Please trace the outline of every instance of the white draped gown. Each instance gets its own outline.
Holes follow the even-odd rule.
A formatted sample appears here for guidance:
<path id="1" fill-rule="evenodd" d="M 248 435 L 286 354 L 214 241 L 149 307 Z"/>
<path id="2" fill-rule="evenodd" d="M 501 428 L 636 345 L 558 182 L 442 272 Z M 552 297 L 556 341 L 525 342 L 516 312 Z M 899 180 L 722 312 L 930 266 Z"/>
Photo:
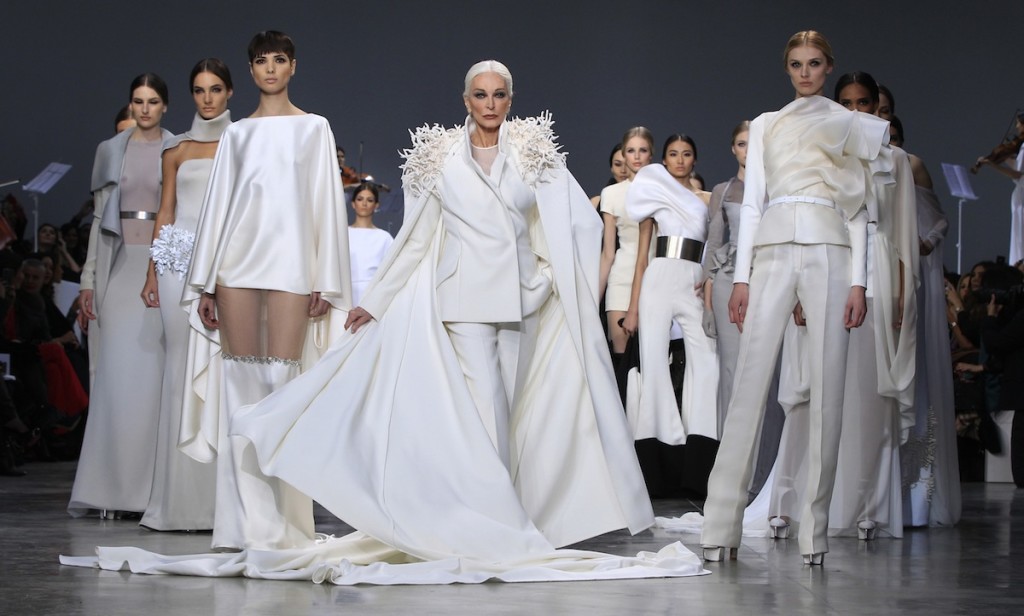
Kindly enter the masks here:
<path id="1" fill-rule="evenodd" d="M 917 360 L 918 369 L 914 402 L 915 421 L 906 441 L 901 447 L 901 456 L 903 477 L 904 523 L 908 526 L 952 526 L 960 520 L 962 504 L 956 439 L 952 373 L 943 270 L 943 239 L 948 229 L 948 223 L 937 197 L 933 191 L 917 186 L 916 195 L 919 233 L 935 247 L 931 253 L 920 257 L 921 283 L 917 293 L 919 306 Z"/>
<path id="2" fill-rule="evenodd" d="M 213 158 L 198 158 L 184 161 L 177 170 L 175 191 L 176 201 L 174 222 L 165 227 L 151 252 L 157 265 L 161 316 L 165 333 L 166 351 L 153 488 L 141 525 L 156 530 L 196 530 L 212 528 L 214 511 L 215 467 L 199 462 L 179 450 L 178 445 L 184 397 L 192 394 L 190 377 L 186 378 L 190 331 L 189 314 L 191 303 L 183 300 L 183 293 L 196 230 L 213 163 Z M 165 150 L 187 140 L 202 142 L 217 141 L 231 121 L 229 110 L 216 118 L 205 120 L 197 114 L 190 131 L 165 143 Z"/>
<path id="3" fill-rule="evenodd" d="M 119 212 L 156 212 L 159 206 L 160 142 L 130 141 L 131 131 L 127 131 L 99 145 L 93 175 L 95 215 L 90 236 L 89 256 L 83 271 L 83 289 L 94 289 L 94 307 L 97 317 L 89 331 L 90 362 L 94 377 L 91 389 L 89 415 L 68 510 L 73 517 L 84 516 L 91 510 L 144 512 L 150 497 L 154 472 L 164 358 L 163 330 L 158 310 L 146 308 L 139 296 L 149 263 L 149 244 L 123 242 Z M 112 153 L 112 144 L 124 149 Z M 172 135 L 164 130 L 165 139 Z"/>
<path id="4" fill-rule="evenodd" d="M 1013 181 L 1015 185 L 1011 197 L 1011 208 L 1010 243 L 1008 264 L 1015 265 L 1024 258 L 1024 176 Z M 1019 172 L 1024 171 L 1024 148 L 1021 148 L 1016 158 L 1015 169 Z"/>

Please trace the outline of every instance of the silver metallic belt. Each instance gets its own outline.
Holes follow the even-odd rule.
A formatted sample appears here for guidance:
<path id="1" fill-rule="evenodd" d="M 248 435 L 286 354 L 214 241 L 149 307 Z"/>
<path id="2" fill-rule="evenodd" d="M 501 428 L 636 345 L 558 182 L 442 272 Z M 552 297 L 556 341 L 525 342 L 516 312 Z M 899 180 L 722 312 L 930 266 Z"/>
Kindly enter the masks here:
<path id="1" fill-rule="evenodd" d="M 832 208 L 836 207 L 834 202 L 830 200 L 806 196 L 793 195 L 789 196 L 778 197 L 769 201 L 768 207 L 772 207 L 777 205 L 789 203 L 805 203 L 819 205 Z"/>
<path id="2" fill-rule="evenodd" d="M 658 236 L 656 244 L 656 257 L 672 258 L 688 260 L 693 262 L 700 263 L 705 243 L 694 239 L 680 236 Z"/>
<path id="3" fill-rule="evenodd" d="M 155 221 L 156 217 L 156 212 L 144 211 L 120 211 L 120 219 L 147 220 L 151 220 Z"/>

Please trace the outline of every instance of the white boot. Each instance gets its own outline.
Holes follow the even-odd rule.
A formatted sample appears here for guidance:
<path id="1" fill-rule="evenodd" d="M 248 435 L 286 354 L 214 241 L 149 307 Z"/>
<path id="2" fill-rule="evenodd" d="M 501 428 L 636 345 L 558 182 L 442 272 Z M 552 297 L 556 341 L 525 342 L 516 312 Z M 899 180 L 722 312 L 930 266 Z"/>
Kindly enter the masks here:
<path id="1" fill-rule="evenodd" d="M 223 365 L 223 389 L 218 456 L 217 495 L 212 545 L 216 549 L 284 549 L 308 545 L 315 539 L 311 499 L 279 479 L 264 475 L 259 468 L 254 450 L 247 439 L 227 436 L 231 418 L 242 406 L 254 404 L 299 374 L 298 362 L 273 358 L 236 357 L 225 355 Z"/>

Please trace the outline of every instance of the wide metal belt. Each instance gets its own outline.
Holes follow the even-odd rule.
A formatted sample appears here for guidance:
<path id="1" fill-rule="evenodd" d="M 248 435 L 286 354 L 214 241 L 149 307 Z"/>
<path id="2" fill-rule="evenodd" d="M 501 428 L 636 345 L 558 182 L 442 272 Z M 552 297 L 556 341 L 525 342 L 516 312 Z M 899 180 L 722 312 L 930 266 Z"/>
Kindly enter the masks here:
<path id="1" fill-rule="evenodd" d="M 656 244 L 656 257 L 660 257 L 682 259 L 700 263 L 705 243 L 694 239 L 680 236 L 658 236 Z"/>
<path id="2" fill-rule="evenodd" d="M 120 211 L 120 219 L 145 220 L 156 220 L 157 212 L 146 211 Z"/>

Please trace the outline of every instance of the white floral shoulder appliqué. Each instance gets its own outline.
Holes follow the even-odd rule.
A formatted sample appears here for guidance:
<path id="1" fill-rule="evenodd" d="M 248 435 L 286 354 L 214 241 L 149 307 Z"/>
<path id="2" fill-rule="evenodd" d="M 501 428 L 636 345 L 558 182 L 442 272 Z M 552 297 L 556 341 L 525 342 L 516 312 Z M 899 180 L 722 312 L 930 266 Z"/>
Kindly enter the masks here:
<path id="1" fill-rule="evenodd" d="M 455 143 L 464 138 L 464 128 L 460 126 L 448 129 L 438 124 L 422 126 L 410 131 L 412 147 L 399 152 L 405 162 L 401 165 L 403 189 L 415 198 L 431 190 L 441 172 L 446 157 Z M 561 151 L 552 128 L 554 123 L 550 112 L 546 111 L 535 117 L 510 119 L 505 122 L 505 129 L 510 146 L 517 154 L 518 162 L 524 181 L 533 188 L 545 170 L 565 166 L 566 154 Z"/>
<path id="2" fill-rule="evenodd" d="M 410 131 L 412 147 L 401 151 L 400 156 L 406 161 L 401 165 L 403 190 L 413 197 L 418 197 L 428 192 L 433 186 L 442 169 L 445 159 L 453 144 L 463 137 L 462 127 L 447 129 L 435 123 L 433 126 L 426 125 Z"/>
<path id="3" fill-rule="evenodd" d="M 565 166 L 566 154 L 559 151 L 561 146 L 556 143 L 557 136 L 553 131 L 553 121 L 550 111 L 545 111 L 538 116 L 527 118 L 516 118 L 506 121 L 506 129 L 509 141 L 518 154 L 520 166 L 524 182 L 533 188 L 545 170 Z"/>
<path id="4" fill-rule="evenodd" d="M 150 247 L 150 253 L 157 271 L 161 275 L 170 272 L 176 274 L 180 280 L 188 273 L 195 237 L 194 232 L 172 225 L 164 225 Z"/>

